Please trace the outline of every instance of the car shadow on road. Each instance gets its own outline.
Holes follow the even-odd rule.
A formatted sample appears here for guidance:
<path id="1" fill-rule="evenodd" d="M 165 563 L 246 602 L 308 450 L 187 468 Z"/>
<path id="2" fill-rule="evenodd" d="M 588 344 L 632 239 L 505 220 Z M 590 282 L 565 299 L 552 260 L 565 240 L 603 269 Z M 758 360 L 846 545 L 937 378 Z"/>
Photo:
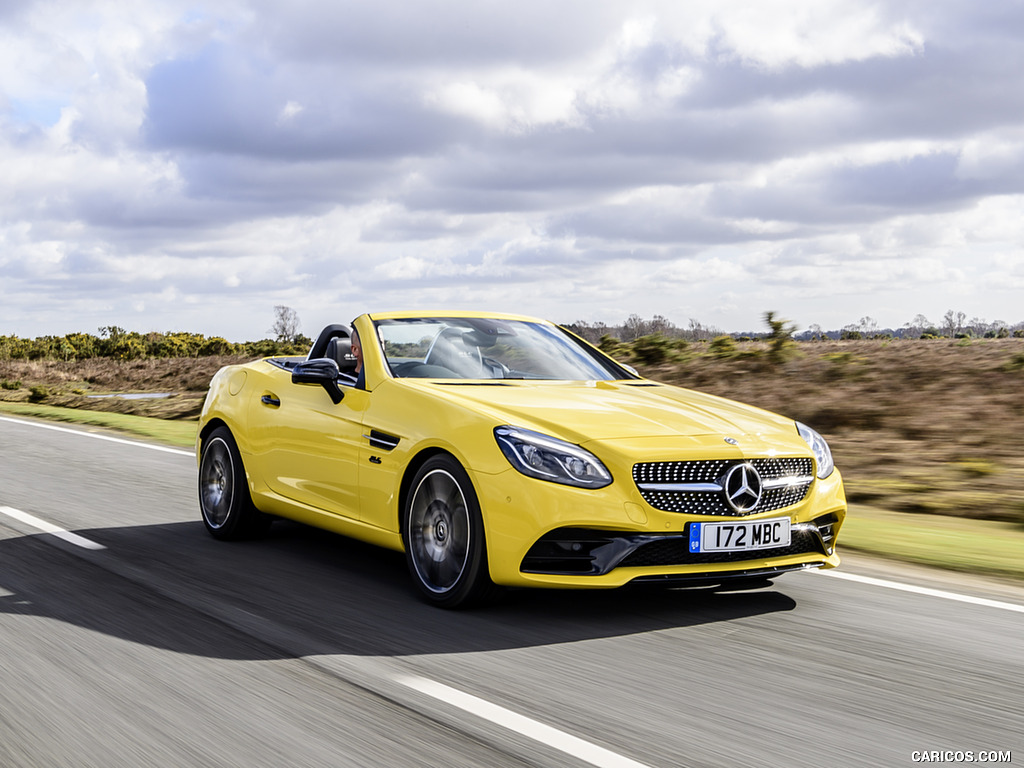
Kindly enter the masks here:
<path id="1" fill-rule="evenodd" d="M 750 619 L 795 609 L 795 600 L 774 588 L 733 592 L 704 589 L 508 590 L 495 603 L 470 611 L 444 611 L 425 604 L 414 594 L 403 555 L 298 524 L 280 522 L 261 540 L 227 543 L 212 540 L 199 521 L 78 531 L 107 548 L 100 551 L 80 550 L 43 534 L 0 539 L 0 614 L 36 615 L 69 622 L 127 640 L 191 654 L 228 658 L 274 658 L 320 654 L 402 656 L 488 651 L 551 645 Z"/>

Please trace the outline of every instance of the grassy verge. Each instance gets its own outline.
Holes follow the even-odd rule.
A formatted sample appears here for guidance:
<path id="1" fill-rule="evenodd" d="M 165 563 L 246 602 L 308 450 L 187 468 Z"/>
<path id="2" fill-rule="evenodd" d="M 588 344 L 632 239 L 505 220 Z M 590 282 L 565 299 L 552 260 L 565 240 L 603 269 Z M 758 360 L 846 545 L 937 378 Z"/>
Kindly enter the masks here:
<path id="1" fill-rule="evenodd" d="M 862 551 L 896 560 L 979 574 L 986 574 L 1024 580 L 1024 530 L 1020 524 L 936 515 L 891 512 L 870 507 L 853 506 L 839 536 L 839 547 Z"/>
<path id="2" fill-rule="evenodd" d="M 0 414 L 7 414 L 34 417 L 77 424 L 107 428 L 133 436 L 140 437 L 179 447 L 190 448 L 194 446 L 197 425 L 196 421 L 171 421 L 163 419 L 124 414 L 84 410 L 31 404 L 0 402 Z"/>

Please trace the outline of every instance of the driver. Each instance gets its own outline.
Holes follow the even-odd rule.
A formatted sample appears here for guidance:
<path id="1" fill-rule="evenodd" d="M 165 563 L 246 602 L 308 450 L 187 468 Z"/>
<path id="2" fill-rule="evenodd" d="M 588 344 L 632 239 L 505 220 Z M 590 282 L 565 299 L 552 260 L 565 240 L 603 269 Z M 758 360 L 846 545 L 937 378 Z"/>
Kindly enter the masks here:
<path id="1" fill-rule="evenodd" d="M 352 355 L 356 358 L 356 363 L 355 372 L 356 376 L 355 387 L 361 389 L 365 389 L 365 376 L 363 366 L 363 357 L 359 335 L 357 330 L 353 326 L 350 338 L 350 347 Z"/>

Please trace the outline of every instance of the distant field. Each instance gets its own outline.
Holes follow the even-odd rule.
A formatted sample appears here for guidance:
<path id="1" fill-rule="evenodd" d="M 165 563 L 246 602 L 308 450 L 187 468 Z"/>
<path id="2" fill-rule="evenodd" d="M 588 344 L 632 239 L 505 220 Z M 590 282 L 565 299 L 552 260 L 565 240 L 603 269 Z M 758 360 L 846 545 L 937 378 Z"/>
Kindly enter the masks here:
<path id="1" fill-rule="evenodd" d="M 827 436 L 845 480 L 849 500 L 892 511 L 960 516 L 1024 523 L 1024 339 L 967 340 L 806 342 L 797 346 L 799 357 L 773 368 L 760 358 L 716 359 L 705 355 L 680 363 L 665 364 L 643 370 L 649 377 L 754 404 L 802 420 Z"/>
<path id="2" fill-rule="evenodd" d="M 647 377 L 750 403 L 806 422 L 827 436 L 845 480 L 853 517 L 861 507 L 882 535 L 909 531 L 937 515 L 1001 522 L 1010 528 L 991 528 L 993 540 L 1024 534 L 1024 338 L 974 340 L 827 341 L 798 343 L 795 357 L 783 363 L 771 364 L 764 342 L 739 342 L 733 350 L 712 352 L 709 344 L 695 344 L 672 352 L 678 359 L 648 367 L 631 360 Z M 0 401 L 27 403 L 33 398 L 43 405 L 148 416 L 181 421 L 196 418 L 211 375 L 222 365 L 241 360 L 232 356 L 122 362 L 102 359 L 78 362 L 0 360 Z M 157 400 L 88 399 L 88 393 L 173 392 L 176 396 Z M 871 550 L 871 536 L 851 525 L 850 543 Z M 918 554 L 904 541 L 894 554 L 906 559 L 933 560 L 935 556 Z M 946 547 L 958 529 L 944 536 Z M 974 547 L 989 533 L 971 539 Z M 1024 538 L 1014 552 L 1024 553 Z M 618 352 L 628 360 L 628 348 Z"/>

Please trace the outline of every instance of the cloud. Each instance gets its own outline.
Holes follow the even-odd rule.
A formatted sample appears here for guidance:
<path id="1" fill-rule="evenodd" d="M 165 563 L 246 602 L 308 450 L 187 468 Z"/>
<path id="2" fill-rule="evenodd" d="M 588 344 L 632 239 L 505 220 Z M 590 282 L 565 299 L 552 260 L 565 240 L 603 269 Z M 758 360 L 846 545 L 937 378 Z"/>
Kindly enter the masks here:
<path id="1" fill-rule="evenodd" d="M 274 304 L 294 305 L 308 329 L 362 309 L 413 306 L 489 307 L 571 319 L 620 320 L 632 312 L 698 319 L 725 328 L 756 328 L 765 309 L 836 328 L 866 313 L 897 326 L 919 312 L 938 316 L 952 305 L 1017 322 L 1024 199 L 1024 96 L 1017 73 L 1024 64 L 1024 9 L 1009 0 L 986 3 L 903 0 L 867 5 L 849 0 L 720 0 L 608 2 L 441 3 L 230 0 L 215 4 L 178 0 L 128 6 L 109 0 L 58 0 L 45 4 L 11 2 L 0 10 L 0 248 L 0 333 L 54 333 L 101 325 L 181 327 L 243 339 L 265 333 Z"/>

